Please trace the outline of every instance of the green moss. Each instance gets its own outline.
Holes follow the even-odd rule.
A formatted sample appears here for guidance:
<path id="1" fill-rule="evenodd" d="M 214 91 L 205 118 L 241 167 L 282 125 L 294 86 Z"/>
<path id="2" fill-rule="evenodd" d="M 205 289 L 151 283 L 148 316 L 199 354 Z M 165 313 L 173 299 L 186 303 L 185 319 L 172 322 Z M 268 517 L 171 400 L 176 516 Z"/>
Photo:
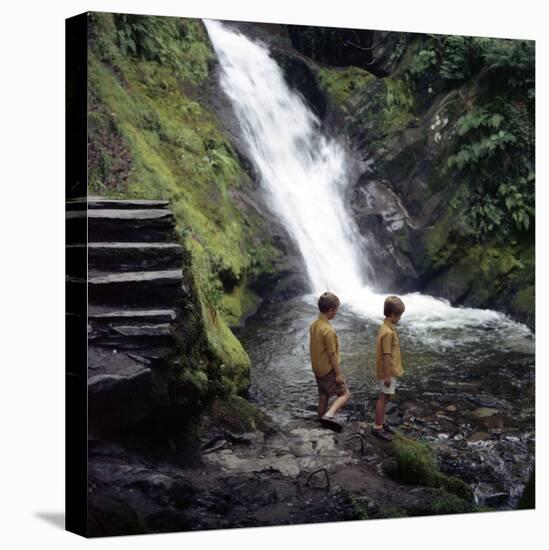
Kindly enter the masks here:
<path id="1" fill-rule="evenodd" d="M 434 499 L 431 504 L 429 514 L 435 514 L 439 515 L 444 514 L 453 514 L 474 512 L 474 508 L 470 503 L 455 495 L 440 489 L 436 490 Z"/>
<path id="2" fill-rule="evenodd" d="M 234 326 L 238 324 L 240 319 L 258 308 L 260 301 L 261 300 L 244 286 L 236 286 L 232 292 L 223 294 L 222 299 L 222 315 L 225 322 L 230 326 Z"/>
<path id="3" fill-rule="evenodd" d="M 483 505 L 478 505 L 476 506 L 475 506 L 473 511 L 476 512 L 494 512 L 498 511 L 498 510 L 492 507 Z"/>
<path id="4" fill-rule="evenodd" d="M 454 476 L 442 476 L 441 482 L 443 489 L 447 492 L 457 496 L 468 503 L 474 503 L 474 493 L 472 489 L 469 484 L 458 478 Z"/>
<path id="5" fill-rule="evenodd" d="M 207 414 L 208 419 L 212 424 L 218 428 L 223 428 L 236 433 L 240 433 L 251 432 L 257 430 L 267 432 L 273 430 L 273 425 L 268 416 L 244 399 L 237 396 L 228 396 L 230 397 L 213 402 Z"/>
<path id="6" fill-rule="evenodd" d="M 319 83 L 328 93 L 338 105 L 344 107 L 354 95 L 363 90 L 367 84 L 375 78 L 372 74 L 361 68 L 352 66 L 344 68 L 323 68 L 318 71 L 318 77 Z"/>
<path id="7" fill-rule="evenodd" d="M 396 467 L 392 474 L 395 479 L 407 483 L 440 489 L 437 494 L 440 498 L 440 502 L 433 509 L 443 509 L 447 505 L 448 510 L 454 505 L 463 508 L 469 506 L 474 500 L 474 494 L 469 485 L 455 476 L 447 476 L 441 473 L 438 468 L 434 451 L 425 443 L 397 434 L 389 448 L 390 453 L 396 458 Z M 434 512 L 438 513 L 458 513 L 456 512 Z"/>
<path id="8" fill-rule="evenodd" d="M 400 481 L 431 487 L 435 487 L 439 485 L 440 481 L 440 474 L 438 470 L 434 453 L 430 447 L 426 444 L 403 436 L 399 434 L 393 440 L 390 447 L 390 452 L 396 459 L 396 468 L 393 473 L 393 476 Z"/>
<path id="9" fill-rule="evenodd" d="M 531 285 L 518 291 L 512 303 L 513 308 L 517 311 L 525 315 L 531 315 L 535 310 L 535 285 Z"/>
<path id="10" fill-rule="evenodd" d="M 400 518 L 409 517 L 405 510 L 400 509 L 395 507 L 387 506 L 389 507 L 381 507 L 376 511 L 375 518 L 385 518 L 387 519 L 392 518 Z"/>
<path id="11" fill-rule="evenodd" d="M 367 510 L 367 505 L 356 497 L 352 495 L 346 495 L 349 501 L 351 508 L 351 513 L 352 519 L 361 520 L 365 520 L 370 519 Z"/>
<path id="12" fill-rule="evenodd" d="M 113 197 L 154 198 L 168 199 L 175 218 L 178 237 L 192 255 L 191 273 L 195 281 L 210 347 L 225 367 L 226 379 L 234 375 L 233 386 L 242 391 L 245 386 L 250 362 L 245 351 L 225 323 L 236 324 L 240 315 L 245 314 L 256 298 L 245 288 L 226 296 L 219 274 L 229 273 L 238 281 L 273 268 L 273 259 L 281 255 L 270 242 L 261 242 L 262 221 L 258 215 L 244 213 L 233 203 L 232 194 L 249 183 L 249 178 L 240 165 L 236 154 L 224 136 L 216 119 L 197 99 L 204 95 L 209 61 L 214 57 L 201 22 L 178 18 L 123 16 L 108 14 L 93 14 L 89 61 L 89 103 L 90 133 L 89 192 Z"/>

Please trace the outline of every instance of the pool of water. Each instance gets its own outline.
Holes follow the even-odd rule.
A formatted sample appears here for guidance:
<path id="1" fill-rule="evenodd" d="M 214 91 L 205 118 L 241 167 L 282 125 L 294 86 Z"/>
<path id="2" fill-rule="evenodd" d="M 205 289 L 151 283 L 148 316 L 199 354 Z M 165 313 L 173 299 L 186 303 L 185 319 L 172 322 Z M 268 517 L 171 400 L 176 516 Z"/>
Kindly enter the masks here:
<path id="1" fill-rule="evenodd" d="M 398 326 L 405 373 L 400 380 L 390 417 L 405 433 L 428 440 L 438 449 L 444 468 L 465 478 L 474 485 L 482 502 L 487 496 L 501 494 L 500 499 L 504 506 L 512 504 L 526 482 L 534 460 L 535 336 L 525 327 L 498 315 L 478 325 L 457 323 L 451 318 L 429 324 L 428 320 L 415 321 L 412 315 L 407 323 L 405 312 Z M 310 418 L 316 414 L 317 390 L 309 359 L 308 327 L 318 314 L 314 298 L 307 296 L 280 303 L 266 304 L 250 319 L 238 335 L 252 359 L 250 398 L 282 425 L 299 418 Z M 353 397 L 341 414 L 342 419 L 373 422 L 373 409 L 377 398 L 375 372 L 375 338 L 381 320 L 362 317 L 343 305 L 332 323 L 339 337 L 343 371 Z"/>

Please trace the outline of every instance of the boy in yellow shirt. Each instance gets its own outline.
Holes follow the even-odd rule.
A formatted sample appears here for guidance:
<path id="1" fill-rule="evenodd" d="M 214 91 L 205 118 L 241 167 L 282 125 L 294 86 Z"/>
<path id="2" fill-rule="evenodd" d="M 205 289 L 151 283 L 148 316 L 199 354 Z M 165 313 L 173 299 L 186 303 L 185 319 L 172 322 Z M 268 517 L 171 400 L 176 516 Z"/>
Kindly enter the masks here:
<path id="1" fill-rule="evenodd" d="M 312 369 L 315 375 L 319 394 L 318 411 L 318 417 L 325 426 L 341 432 L 342 426 L 334 420 L 335 414 L 349 401 L 350 393 L 344 379 L 340 364 L 339 346 L 336 332 L 329 322 L 336 316 L 340 303 L 338 297 L 331 293 L 325 292 L 319 298 L 318 305 L 320 312 L 319 316 L 310 326 L 310 353 Z M 329 398 L 334 395 L 338 396 L 329 408 L 328 406 Z"/>
<path id="2" fill-rule="evenodd" d="M 399 338 L 395 327 L 405 310 L 405 306 L 402 300 L 396 296 L 388 296 L 384 303 L 384 310 L 385 320 L 378 332 L 376 340 L 376 371 L 379 387 L 379 396 L 375 410 L 375 422 L 371 433 L 378 438 L 385 441 L 391 441 L 390 433 L 396 432 L 385 420 L 386 405 L 395 393 L 396 379 L 404 373 L 402 364 Z"/>

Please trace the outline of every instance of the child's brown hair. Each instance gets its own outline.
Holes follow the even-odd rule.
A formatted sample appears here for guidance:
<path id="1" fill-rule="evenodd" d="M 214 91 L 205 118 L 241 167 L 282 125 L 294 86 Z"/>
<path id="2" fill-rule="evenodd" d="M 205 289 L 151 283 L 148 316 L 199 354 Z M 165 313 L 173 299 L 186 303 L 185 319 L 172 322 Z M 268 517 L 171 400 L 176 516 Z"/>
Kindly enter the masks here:
<path id="1" fill-rule="evenodd" d="M 402 314 L 405 310 L 405 306 L 402 300 L 397 296 L 389 296 L 385 299 L 384 306 L 384 313 L 385 317 L 395 314 L 396 315 Z"/>
<path id="2" fill-rule="evenodd" d="M 340 304 L 340 300 L 335 294 L 328 292 L 324 292 L 320 297 L 318 301 L 318 305 L 319 309 L 322 313 L 325 313 L 331 309 L 337 308 Z"/>

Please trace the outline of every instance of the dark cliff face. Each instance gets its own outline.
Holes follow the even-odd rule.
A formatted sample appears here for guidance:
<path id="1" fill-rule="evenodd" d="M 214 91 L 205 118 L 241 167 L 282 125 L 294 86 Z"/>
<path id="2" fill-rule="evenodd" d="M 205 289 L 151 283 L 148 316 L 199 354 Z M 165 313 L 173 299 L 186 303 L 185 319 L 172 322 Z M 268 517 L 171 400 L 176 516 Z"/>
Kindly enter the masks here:
<path id="1" fill-rule="evenodd" d="M 366 69 L 377 76 L 387 76 L 393 71 L 408 40 L 408 33 L 399 33 L 391 31 L 381 31 L 354 29 L 303 26 L 298 25 L 288 25 L 288 31 L 293 47 L 302 54 L 321 63 L 338 67 L 354 66 Z"/>

